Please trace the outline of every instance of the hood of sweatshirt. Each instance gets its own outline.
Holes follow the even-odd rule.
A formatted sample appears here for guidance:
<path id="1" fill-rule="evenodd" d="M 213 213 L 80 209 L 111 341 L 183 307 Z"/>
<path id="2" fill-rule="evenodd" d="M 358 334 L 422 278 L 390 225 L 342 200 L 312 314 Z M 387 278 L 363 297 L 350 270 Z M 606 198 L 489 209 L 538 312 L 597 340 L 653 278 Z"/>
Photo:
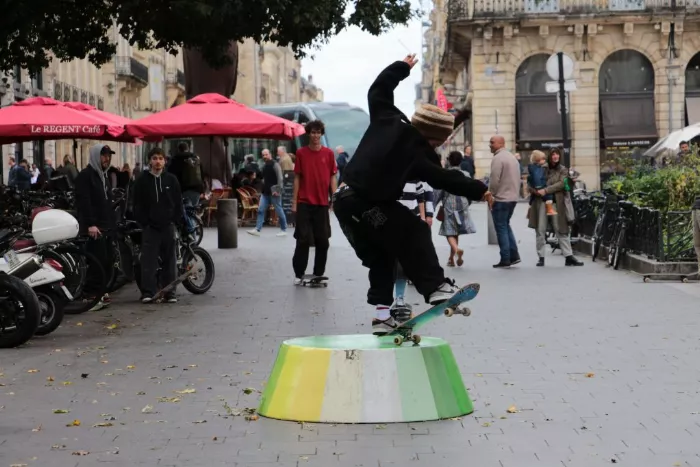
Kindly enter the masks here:
<path id="1" fill-rule="evenodd" d="M 105 144 L 96 144 L 91 146 L 89 150 L 89 166 L 98 173 L 102 182 L 104 191 L 105 199 L 108 199 L 107 184 L 106 175 L 101 165 L 101 161 L 100 154 Z"/>

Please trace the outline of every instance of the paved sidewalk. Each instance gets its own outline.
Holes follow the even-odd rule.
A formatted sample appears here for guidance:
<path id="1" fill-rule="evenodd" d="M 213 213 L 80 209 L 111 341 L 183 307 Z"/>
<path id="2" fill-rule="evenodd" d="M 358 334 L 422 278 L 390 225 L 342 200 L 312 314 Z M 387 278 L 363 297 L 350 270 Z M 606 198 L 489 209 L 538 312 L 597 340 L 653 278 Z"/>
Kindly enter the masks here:
<path id="1" fill-rule="evenodd" d="M 282 339 L 308 335 L 370 332 L 371 308 L 365 304 L 367 275 L 334 222 L 327 275 L 332 279 L 328 289 L 295 288 L 292 284 L 293 237 L 277 238 L 275 229 L 265 228 L 260 239 L 241 231 L 238 250 L 216 250 L 216 232 L 208 232 L 203 245 L 213 254 L 217 267 L 217 282 L 209 293 L 196 297 L 181 289 L 178 305 L 140 305 L 133 287 L 117 296 L 109 309 L 68 318 L 54 334 L 20 349 L 0 351 L 0 467 L 146 466 L 318 466 L 430 466 L 520 467 L 539 466 L 590 467 L 614 464 L 637 467 L 700 466 L 700 391 L 699 346 L 700 284 L 643 284 L 638 277 L 587 262 L 583 268 L 565 268 L 560 254 L 547 258 L 547 268 L 535 268 L 534 233 L 525 228 L 525 206 L 519 205 L 514 220 L 524 262 L 516 270 L 493 270 L 498 247 L 486 245 L 484 206 L 472 208 L 481 232 L 463 238 L 466 265 L 447 272 L 461 284 L 480 281 L 483 290 L 472 306 L 473 316 L 437 320 L 422 332 L 450 340 L 477 411 L 459 420 L 395 425 L 328 425 L 245 419 L 245 408 L 255 408 Z M 448 246 L 434 225 L 435 241 L 442 263 L 447 260 Z"/>

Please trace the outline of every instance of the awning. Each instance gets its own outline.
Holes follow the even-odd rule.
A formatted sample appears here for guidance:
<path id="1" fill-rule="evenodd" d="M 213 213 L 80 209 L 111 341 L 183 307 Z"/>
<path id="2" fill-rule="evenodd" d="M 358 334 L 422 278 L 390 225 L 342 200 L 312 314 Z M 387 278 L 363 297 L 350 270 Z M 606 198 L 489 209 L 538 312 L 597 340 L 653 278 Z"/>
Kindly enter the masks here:
<path id="1" fill-rule="evenodd" d="M 687 97 L 686 100 L 686 107 L 688 122 L 688 126 L 696 123 L 700 123 L 700 97 Z"/>
<path id="2" fill-rule="evenodd" d="M 516 97 L 517 120 L 518 126 L 518 144 L 527 143 L 534 148 L 545 142 L 561 142 L 562 138 L 561 123 L 561 116 L 557 110 L 558 107 L 557 102 L 556 95 L 546 95 L 544 96 L 520 96 Z M 569 130 L 569 138 L 572 134 Z"/>
<path id="3" fill-rule="evenodd" d="M 632 95 L 608 96 L 601 95 L 600 106 L 601 104 L 603 133 L 604 147 L 649 147 L 658 140 L 658 135 L 656 124 L 654 98 L 653 94 L 645 94 L 640 96 Z"/>

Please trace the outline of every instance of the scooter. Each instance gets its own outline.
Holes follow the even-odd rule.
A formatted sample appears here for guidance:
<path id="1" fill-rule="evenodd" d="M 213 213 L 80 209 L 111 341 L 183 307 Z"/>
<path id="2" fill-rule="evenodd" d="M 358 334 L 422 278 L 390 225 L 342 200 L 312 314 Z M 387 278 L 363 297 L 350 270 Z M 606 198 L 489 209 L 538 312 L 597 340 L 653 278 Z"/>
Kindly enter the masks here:
<path id="1" fill-rule="evenodd" d="M 26 343 L 35 333 L 41 320 L 41 308 L 37 296 L 31 288 L 24 280 L 40 270 L 41 266 L 41 259 L 35 255 L 10 268 L 8 272 L 0 272 L 0 348 L 14 348 Z M 21 232 L 4 229 L 0 231 L 0 251 L 9 249 Z"/>
<path id="2" fill-rule="evenodd" d="M 27 277 L 25 281 L 34 291 L 40 304 L 41 312 L 41 319 L 35 335 L 46 335 L 57 329 L 63 320 L 65 306 L 73 300 L 73 296 L 63 284 L 65 277 L 62 271 L 62 266 L 55 260 L 48 258 L 41 261 L 40 269 Z M 32 222 L 32 235 L 37 245 L 52 243 L 77 237 L 78 231 L 78 223 L 74 217 L 62 210 L 50 209 L 37 213 Z M 8 272 L 33 257 L 38 257 L 33 253 L 17 253 L 11 247 L 3 253 L 3 258 L 0 262 L 0 272 Z"/>

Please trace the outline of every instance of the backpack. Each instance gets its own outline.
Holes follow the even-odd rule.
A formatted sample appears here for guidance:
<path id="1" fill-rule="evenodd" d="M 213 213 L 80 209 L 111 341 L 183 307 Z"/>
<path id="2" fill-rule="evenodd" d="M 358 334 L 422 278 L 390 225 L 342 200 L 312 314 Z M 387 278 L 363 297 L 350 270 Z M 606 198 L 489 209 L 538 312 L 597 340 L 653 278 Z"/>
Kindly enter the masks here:
<path id="1" fill-rule="evenodd" d="M 201 186 L 202 182 L 201 169 L 201 161 L 199 157 L 195 155 L 192 155 L 184 160 L 182 175 L 182 181 L 183 187 L 190 187 Z"/>

